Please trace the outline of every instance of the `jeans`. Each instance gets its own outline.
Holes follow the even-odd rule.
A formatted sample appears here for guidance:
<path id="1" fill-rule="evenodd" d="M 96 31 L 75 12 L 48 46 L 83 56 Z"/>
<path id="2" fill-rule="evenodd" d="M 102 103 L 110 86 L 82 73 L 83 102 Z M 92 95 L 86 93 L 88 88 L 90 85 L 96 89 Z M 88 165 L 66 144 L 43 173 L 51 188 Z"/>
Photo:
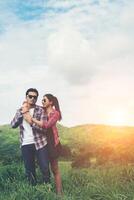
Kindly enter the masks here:
<path id="1" fill-rule="evenodd" d="M 35 158 L 36 156 L 39 164 L 39 166 L 41 171 L 43 175 L 43 179 L 45 183 L 49 183 L 50 181 L 50 176 L 49 165 L 48 152 L 47 145 L 40 149 L 36 150 L 35 145 L 33 144 L 29 144 L 21 147 L 24 163 L 26 175 L 30 184 L 35 185 L 36 185 L 37 180 L 36 179 L 36 171 L 35 162 Z"/>
<path id="2" fill-rule="evenodd" d="M 47 144 L 46 146 L 40 149 L 36 150 L 37 157 L 41 172 L 42 172 L 44 181 L 46 183 L 50 183 L 50 175 L 49 164 L 48 149 Z"/>

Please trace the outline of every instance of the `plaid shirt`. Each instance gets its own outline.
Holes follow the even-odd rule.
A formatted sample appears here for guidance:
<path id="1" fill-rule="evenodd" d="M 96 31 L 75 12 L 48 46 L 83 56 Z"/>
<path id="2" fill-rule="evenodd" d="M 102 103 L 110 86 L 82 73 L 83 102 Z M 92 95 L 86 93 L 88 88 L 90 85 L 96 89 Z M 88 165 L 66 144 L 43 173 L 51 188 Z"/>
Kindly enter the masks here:
<path id="1" fill-rule="evenodd" d="M 58 130 L 56 126 L 56 124 L 59 119 L 59 112 L 53 109 L 52 112 L 51 111 L 48 117 L 47 118 L 47 122 L 45 118 L 43 121 L 43 125 L 42 127 L 45 131 L 45 129 L 52 128 L 54 140 L 55 146 L 59 143 L 59 139 Z"/>
<path id="2" fill-rule="evenodd" d="M 45 131 L 47 130 L 40 128 L 36 126 L 32 126 L 33 133 L 35 144 L 35 146 L 37 150 L 43 147 L 47 144 Z M 23 131 L 24 131 L 23 122 L 23 116 L 21 112 L 21 109 L 18 109 L 15 115 L 15 116 L 11 122 L 11 124 L 12 128 L 16 128 L 19 127 L 20 129 L 20 140 L 21 144 L 22 144 L 24 136 Z M 33 117 L 37 119 L 38 120 L 46 120 L 46 116 L 45 116 L 43 108 L 40 106 L 36 105 L 34 109 Z"/>

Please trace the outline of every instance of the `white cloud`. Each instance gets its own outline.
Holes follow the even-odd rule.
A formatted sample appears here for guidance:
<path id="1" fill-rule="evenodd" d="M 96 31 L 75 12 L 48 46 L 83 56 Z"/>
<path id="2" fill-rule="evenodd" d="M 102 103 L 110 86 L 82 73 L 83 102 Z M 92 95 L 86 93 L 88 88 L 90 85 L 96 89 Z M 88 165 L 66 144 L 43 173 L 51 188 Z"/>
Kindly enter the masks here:
<path id="1" fill-rule="evenodd" d="M 93 70 L 94 65 L 95 53 L 90 44 L 90 41 L 86 40 L 79 31 L 75 30 L 76 29 L 71 26 L 67 26 L 63 27 L 57 32 L 51 35 L 48 39 L 48 44 L 47 55 L 48 65 L 63 76 L 63 77 L 71 83 L 78 84 L 86 83 L 92 76 L 94 69 Z"/>
<path id="2" fill-rule="evenodd" d="M 69 125 L 87 123 L 104 123 L 104 115 L 114 107 L 125 107 L 132 114 L 134 109 L 133 98 L 133 72 L 134 74 L 133 66 L 134 62 L 133 55 L 134 51 L 133 32 L 133 3 L 129 4 L 127 0 L 120 4 L 121 1 L 110 3 L 107 1 L 100 1 L 98 4 L 91 1 L 82 0 L 84 1 L 62 1 L 49 1 L 43 6 L 51 9 L 43 12 L 39 20 L 25 21 L 20 20 L 15 14 L 4 10 L 0 16 L 6 31 L 0 37 L 0 66 L 1 72 L 0 76 L 1 106 L 1 113 L 4 113 L 0 123 L 7 122 L 10 120 L 16 109 L 21 103 L 25 95 L 25 91 L 30 87 L 36 87 L 40 92 L 39 104 L 43 94 L 47 92 L 54 93 L 60 100 L 63 113 L 63 123 Z M 30 1 L 34 4 L 36 1 Z"/>

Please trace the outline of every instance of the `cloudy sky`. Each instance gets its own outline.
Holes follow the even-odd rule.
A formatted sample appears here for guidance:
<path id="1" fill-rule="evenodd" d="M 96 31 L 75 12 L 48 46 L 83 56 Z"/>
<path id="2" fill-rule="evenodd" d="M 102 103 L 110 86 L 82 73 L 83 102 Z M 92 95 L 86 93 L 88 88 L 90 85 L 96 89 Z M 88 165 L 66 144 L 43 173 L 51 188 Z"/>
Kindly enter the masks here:
<path id="1" fill-rule="evenodd" d="M 63 118 L 62 124 L 66 126 L 71 126 L 88 123 L 134 125 L 134 11 L 134 0 L 37 0 L 0 0 L 0 97 L 1 103 L 0 116 L 0 124 L 10 123 L 12 118 L 24 99 L 26 90 L 31 87 L 37 88 L 40 94 L 38 104 L 40 104 L 43 95 L 48 92 L 57 96 L 60 102 Z"/>

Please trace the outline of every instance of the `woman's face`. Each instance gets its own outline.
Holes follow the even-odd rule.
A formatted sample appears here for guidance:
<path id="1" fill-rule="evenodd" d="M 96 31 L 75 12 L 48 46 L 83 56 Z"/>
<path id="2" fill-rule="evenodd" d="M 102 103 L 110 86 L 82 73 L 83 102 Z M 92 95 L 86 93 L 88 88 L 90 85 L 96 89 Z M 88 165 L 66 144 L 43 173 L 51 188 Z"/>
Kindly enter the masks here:
<path id="1" fill-rule="evenodd" d="M 43 96 L 42 103 L 43 107 L 48 108 L 46 107 L 52 106 L 52 101 L 51 101 L 45 96 Z"/>

